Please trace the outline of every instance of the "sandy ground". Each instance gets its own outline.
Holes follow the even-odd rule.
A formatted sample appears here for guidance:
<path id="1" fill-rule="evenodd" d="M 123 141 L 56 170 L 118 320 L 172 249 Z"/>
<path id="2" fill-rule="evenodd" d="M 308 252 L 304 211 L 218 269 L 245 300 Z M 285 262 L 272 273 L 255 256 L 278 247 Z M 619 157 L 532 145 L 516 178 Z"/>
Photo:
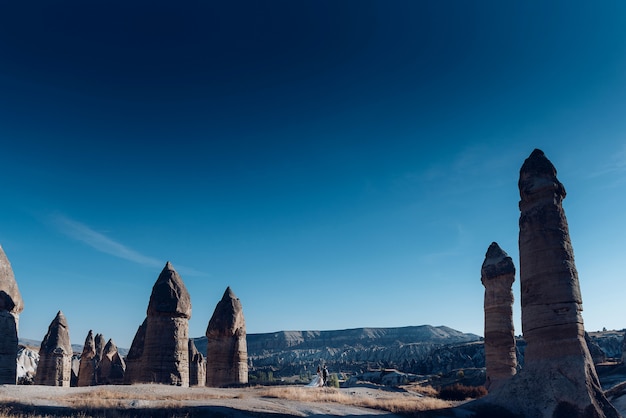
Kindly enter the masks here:
<path id="1" fill-rule="evenodd" d="M 151 384 L 147 385 L 117 386 L 105 386 L 74 388 L 66 388 L 43 386 L 0 385 L 0 405 L 15 405 L 28 413 L 63 415 L 69 416 L 77 411 L 77 404 L 88 399 L 103 404 L 102 408 L 92 411 L 93 415 L 108 416 L 120 416 L 106 411 L 121 410 L 130 416 L 139 415 L 140 411 L 145 416 L 214 416 L 238 418 L 263 417 L 281 418 L 286 417 L 374 417 L 399 418 L 397 415 L 384 411 L 331 402 L 309 402 L 274 398 L 265 396 L 267 388 L 258 387 L 248 388 L 206 388 L 202 387 L 188 388 Z M 395 392 L 369 387 L 358 387 L 339 390 L 352 397 L 370 397 L 381 398 L 416 396 L 420 395 L 399 391 Z M 171 412 L 165 412 L 168 408 L 185 409 L 186 413 L 176 415 Z M 460 415 L 440 414 L 428 414 L 427 417 L 452 416 Z M 319 388 L 303 388 L 303 390 L 323 390 Z"/>

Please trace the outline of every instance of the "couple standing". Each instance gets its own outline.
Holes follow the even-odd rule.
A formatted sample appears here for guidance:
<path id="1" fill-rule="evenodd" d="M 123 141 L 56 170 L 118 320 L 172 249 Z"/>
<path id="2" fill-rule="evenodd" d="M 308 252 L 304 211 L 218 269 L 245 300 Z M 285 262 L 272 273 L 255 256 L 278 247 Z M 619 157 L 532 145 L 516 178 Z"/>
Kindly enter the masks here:
<path id="1" fill-rule="evenodd" d="M 326 365 L 324 365 L 323 368 L 317 367 L 316 377 L 306 386 L 310 387 L 321 387 L 325 386 L 328 382 L 329 374 Z"/>

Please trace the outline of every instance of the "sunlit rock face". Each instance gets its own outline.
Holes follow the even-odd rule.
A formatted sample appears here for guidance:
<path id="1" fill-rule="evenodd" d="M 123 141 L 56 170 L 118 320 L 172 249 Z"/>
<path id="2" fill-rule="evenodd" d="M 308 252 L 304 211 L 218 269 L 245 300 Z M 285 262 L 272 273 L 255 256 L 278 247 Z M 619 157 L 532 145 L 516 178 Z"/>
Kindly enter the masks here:
<path id="1" fill-rule="evenodd" d="M 207 357 L 206 386 L 216 387 L 245 384 L 248 382 L 247 348 L 245 320 L 241 303 L 229 286 L 220 301 L 217 305 L 208 325 L 206 333 L 207 339 Z"/>
<path id="2" fill-rule="evenodd" d="M 188 344 L 189 350 L 189 386 L 205 386 L 206 378 L 206 364 L 203 356 L 198 350 L 195 345 L 194 341 L 190 339 Z"/>
<path id="3" fill-rule="evenodd" d="M 17 285 L 11 265 L 1 246 L 0 247 L 0 384 L 16 384 L 16 357 L 18 349 L 18 333 L 19 315 L 23 309 L 23 301 Z"/>
<path id="4" fill-rule="evenodd" d="M 521 167 L 519 180 L 520 202 L 519 238 L 522 321 L 523 335 L 527 343 L 524 367 L 520 372 L 489 393 L 481 402 L 494 404 L 521 416 L 529 418 L 539 417 L 543 418 L 564 417 L 572 418 L 595 417 L 619 417 L 618 413 L 608 401 L 602 392 L 592 360 L 584 338 L 584 329 L 582 317 L 582 299 L 567 222 L 562 204 L 566 194 L 563 186 L 556 177 L 556 170 L 541 150 L 534 150 Z"/>
<path id="5" fill-rule="evenodd" d="M 153 287 L 147 311 L 145 333 L 139 371 L 133 366 L 132 374 L 138 373 L 140 377 L 131 376 L 130 381 L 145 383 L 161 383 L 189 387 L 188 322 L 191 315 L 191 303 L 190 296 L 181 278 L 168 261 Z"/>
<path id="6" fill-rule="evenodd" d="M 481 270 L 481 280 L 485 288 L 484 303 L 485 330 L 484 337 L 484 342 L 486 373 L 486 389 L 493 390 L 516 373 L 517 362 L 512 309 L 514 299 L 512 285 L 515 279 L 515 269 L 512 259 L 501 249 L 497 243 L 493 242 L 488 249 Z"/>
<path id="7" fill-rule="evenodd" d="M 63 313 L 59 311 L 49 327 L 48 331 L 41 344 L 39 352 L 39 362 L 36 373 L 34 383 L 40 385 L 69 387 L 72 373 L 71 366 L 73 350 L 70 342 L 69 329 L 67 321 Z"/>
<path id="8" fill-rule="evenodd" d="M 85 340 L 80 360 L 79 371 L 78 375 L 77 386 L 81 387 L 86 386 L 93 386 L 97 384 L 96 375 L 98 360 L 96 357 L 96 349 L 94 336 L 92 330 L 90 330 Z"/>

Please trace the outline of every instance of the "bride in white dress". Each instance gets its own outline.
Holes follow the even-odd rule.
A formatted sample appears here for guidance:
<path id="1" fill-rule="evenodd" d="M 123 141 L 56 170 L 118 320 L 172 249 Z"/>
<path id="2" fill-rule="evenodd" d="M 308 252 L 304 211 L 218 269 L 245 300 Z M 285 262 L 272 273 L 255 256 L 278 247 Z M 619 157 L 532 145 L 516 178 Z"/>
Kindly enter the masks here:
<path id="1" fill-rule="evenodd" d="M 317 370 L 317 374 L 313 379 L 308 385 L 305 386 L 309 387 L 323 387 L 324 385 L 323 377 L 322 376 L 322 372 L 319 366 L 318 366 Z"/>

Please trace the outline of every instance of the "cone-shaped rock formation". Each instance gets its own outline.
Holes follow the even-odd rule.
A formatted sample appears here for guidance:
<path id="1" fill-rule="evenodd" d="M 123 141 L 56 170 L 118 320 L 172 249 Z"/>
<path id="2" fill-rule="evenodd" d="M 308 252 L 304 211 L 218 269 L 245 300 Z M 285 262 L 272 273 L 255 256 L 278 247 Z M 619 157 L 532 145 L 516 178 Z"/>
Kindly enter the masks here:
<path id="1" fill-rule="evenodd" d="M 39 352 L 39 362 L 34 383 L 40 385 L 69 387 L 71 378 L 71 366 L 73 350 L 70 342 L 69 329 L 67 321 L 63 313 L 59 311 L 49 327 L 48 331 L 41 344 Z"/>
<path id="2" fill-rule="evenodd" d="M 188 345 L 189 349 L 189 360 L 190 364 L 189 369 L 189 386 L 205 386 L 206 378 L 206 365 L 204 360 L 204 356 L 198 351 L 193 340 L 191 338 Z"/>
<path id="3" fill-rule="evenodd" d="M 585 417 L 606 418 L 620 417 L 618 413 L 605 397 L 601 389 L 591 357 L 584 339 L 584 330 L 582 316 L 582 300 L 570 237 L 562 202 L 566 194 L 563 186 L 556 177 L 556 170 L 541 150 L 534 150 L 521 167 L 519 180 L 520 202 L 519 238 L 522 323 L 524 338 L 527 343 L 524 368 L 493 391 L 481 401 L 497 405 L 526 418 L 551 418 L 556 417 L 581 418 Z"/>
<path id="4" fill-rule="evenodd" d="M 77 386 L 81 387 L 86 386 L 94 386 L 97 382 L 96 377 L 97 365 L 95 341 L 92 330 L 90 330 L 86 338 L 81 356 L 78 377 Z"/>
<path id="5" fill-rule="evenodd" d="M 486 370 L 486 389 L 493 390 L 516 373 L 517 362 L 512 309 L 513 299 L 512 285 L 515 279 L 515 269 L 512 259 L 501 249 L 497 243 L 493 242 L 488 249 L 481 270 L 481 281 L 485 288 L 484 305 L 485 328 L 484 333 L 484 343 Z"/>
<path id="6" fill-rule="evenodd" d="M 123 384 L 124 380 L 124 375 L 126 368 L 125 362 L 119 354 L 116 346 L 112 339 L 109 339 L 104 348 L 101 362 L 98 371 L 98 384 L 109 385 Z"/>
<path id="7" fill-rule="evenodd" d="M 0 384 L 16 384 L 16 359 L 18 348 L 18 333 L 19 315 L 23 309 L 23 301 L 17 285 L 11 265 L 0 245 Z"/>
<path id="8" fill-rule="evenodd" d="M 245 321 L 241 302 L 228 286 L 221 300 L 217 305 L 208 325 L 206 333 L 207 339 L 207 357 L 206 386 L 217 387 L 232 385 L 244 384 L 248 382 L 247 350 Z"/>
<path id="9" fill-rule="evenodd" d="M 142 368 L 141 361 L 145 343 L 145 339 L 147 324 L 147 317 L 139 327 L 132 342 L 128 353 L 125 359 L 126 365 L 126 369 L 124 379 L 124 384 L 130 384 L 142 382 Z"/>
<path id="10" fill-rule="evenodd" d="M 181 278 L 168 261 L 154 284 L 148 307 L 143 348 L 141 355 L 140 377 L 136 377 L 136 365 L 131 366 L 133 375 L 126 380 L 132 382 L 172 384 L 185 387 L 189 386 L 188 323 L 191 313 L 191 305 L 190 296 Z"/>

